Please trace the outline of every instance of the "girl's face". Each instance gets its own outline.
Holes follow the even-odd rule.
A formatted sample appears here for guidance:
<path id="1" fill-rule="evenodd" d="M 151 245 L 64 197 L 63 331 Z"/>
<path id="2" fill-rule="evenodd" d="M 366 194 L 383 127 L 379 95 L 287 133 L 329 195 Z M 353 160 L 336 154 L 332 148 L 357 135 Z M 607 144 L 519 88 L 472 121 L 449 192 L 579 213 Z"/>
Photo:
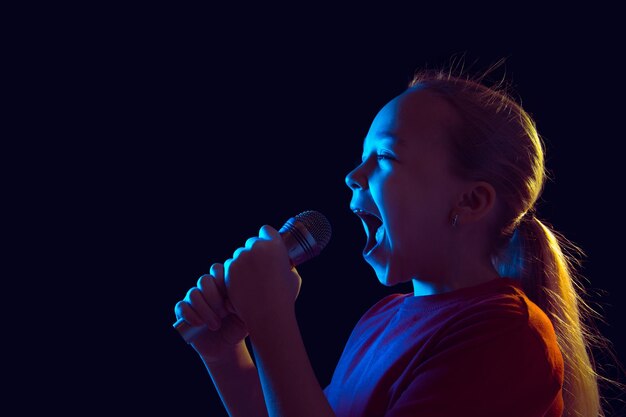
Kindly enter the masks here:
<path id="1" fill-rule="evenodd" d="M 374 269 L 379 280 L 387 286 L 416 279 L 429 281 L 437 278 L 442 271 L 441 266 L 448 262 L 446 249 L 449 245 L 452 228 L 453 208 L 464 184 L 462 180 L 452 175 L 446 141 L 447 126 L 456 121 L 456 116 L 452 108 L 442 99 L 425 90 L 413 88 L 393 99 L 381 109 L 374 119 L 364 141 L 362 163 L 347 175 L 346 182 L 353 192 L 350 206 L 362 220 L 366 231 L 367 241 L 363 254 L 364 258 Z"/>

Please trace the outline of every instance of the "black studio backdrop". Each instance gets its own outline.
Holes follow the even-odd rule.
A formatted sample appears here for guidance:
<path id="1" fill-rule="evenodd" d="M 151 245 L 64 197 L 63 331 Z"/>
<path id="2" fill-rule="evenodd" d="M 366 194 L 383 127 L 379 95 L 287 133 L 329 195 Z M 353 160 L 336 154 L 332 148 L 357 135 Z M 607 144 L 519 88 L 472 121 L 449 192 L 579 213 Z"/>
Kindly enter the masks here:
<path id="1" fill-rule="evenodd" d="M 38 197 L 49 204 L 30 219 L 42 232 L 40 261 L 64 279 L 44 282 L 46 293 L 62 294 L 63 302 L 47 300 L 62 317 L 72 317 L 73 326 L 55 326 L 49 331 L 64 359 L 51 364 L 52 375 L 71 374 L 73 393 L 54 395 L 51 403 L 68 410 L 173 414 L 195 412 L 225 417 L 221 403 L 199 359 L 172 328 L 174 305 L 214 262 L 223 262 L 265 223 L 278 228 L 289 218 L 305 210 L 317 210 L 329 217 L 334 237 L 320 256 L 298 267 L 304 283 L 296 308 L 304 341 L 321 385 L 326 386 L 353 325 L 372 304 L 387 293 L 412 291 L 410 287 L 384 288 L 360 255 L 366 238 L 360 221 L 349 211 L 350 192 L 343 179 L 360 159 L 362 142 L 374 115 L 387 101 L 403 91 L 417 68 L 441 66 L 462 58 L 470 74 L 505 58 L 507 63 L 493 74 L 494 82 L 504 75 L 527 110 L 534 116 L 547 145 L 547 164 L 555 179 L 547 184 L 537 213 L 587 252 L 583 273 L 607 323 L 599 323 L 623 363 L 626 346 L 621 318 L 626 312 L 621 301 L 620 238 L 624 229 L 617 197 L 621 191 L 621 109 L 613 99 L 625 93 L 617 75 L 605 66 L 618 44 L 612 24 L 592 33 L 575 26 L 547 27 L 535 36 L 471 32 L 395 31 L 394 24 L 383 30 L 347 30 L 339 21 L 298 32 L 296 21 L 283 27 L 234 25 L 219 29 L 164 10 L 147 10 L 97 21 L 89 18 L 54 28 L 54 38 L 37 37 L 35 62 L 25 74 L 40 96 L 37 105 L 47 135 L 39 136 L 29 156 Z"/>

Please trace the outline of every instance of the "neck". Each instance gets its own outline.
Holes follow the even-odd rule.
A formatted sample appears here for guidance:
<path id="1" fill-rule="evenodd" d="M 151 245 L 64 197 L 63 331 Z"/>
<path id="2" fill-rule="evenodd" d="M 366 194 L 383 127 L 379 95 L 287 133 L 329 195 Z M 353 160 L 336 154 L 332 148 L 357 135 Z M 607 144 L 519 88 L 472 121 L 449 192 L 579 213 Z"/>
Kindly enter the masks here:
<path id="1" fill-rule="evenodd" d="M 419 296 L 439 294 L 477 285 L 496 279 L 500 277 L 496 270 L 491 266 L 487 267 L 473 269 L 459 268 L 462 272 L 443 274 L 435 279 L 429 279 L 413 278 L 412 281 L 415 296 Z"/>

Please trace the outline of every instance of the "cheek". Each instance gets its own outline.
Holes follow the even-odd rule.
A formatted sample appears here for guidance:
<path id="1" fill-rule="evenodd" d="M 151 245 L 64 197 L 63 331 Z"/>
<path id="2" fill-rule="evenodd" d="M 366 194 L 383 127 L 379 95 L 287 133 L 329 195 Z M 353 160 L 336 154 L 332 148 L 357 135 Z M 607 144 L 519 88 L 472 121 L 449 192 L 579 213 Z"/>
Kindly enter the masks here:
<path id="1" fill-rule="evenodd" d="M 431 235 L 434 224 L 438 219 L 439 203 L 437 195 L 433 195 L 433 188 L 423 183 L 423 189 L 416 189 L 415 184 L 408 180 L 391 177 L 380 178 L 379 187 L 374 197 L 383 215 L 389 241 L 395 249 L 414 246 L 420 241 L 420 237 Z"/>
<path id="2" fill-rule="evenodd" d="M 407 245 L 410 245 L 420 227 L 419 220 L 419 208 L 415 207 L 410 201 L 402 200 L 401 201 L 395 200 L 388 205 L 385 214 L 386 230 L 388 234 L 388 238 L 390 242 L 395 249 L 400 249 Z"/>
<path id="3" fill-rule="evenodd" d="M 389 234 L 389 239 L 394 249 L 411 251 L 428 244 L 428 242 L 436 240 L 439 236 L 442 216 L 439 213 L 440 209 L 436 202 L 429 202 L 427 197 L 419 198 L 408 198 L 403 194 L 403 199 L 395 204 L 390 206 L 386 212 L 387 218 L 387 230 Z"/>

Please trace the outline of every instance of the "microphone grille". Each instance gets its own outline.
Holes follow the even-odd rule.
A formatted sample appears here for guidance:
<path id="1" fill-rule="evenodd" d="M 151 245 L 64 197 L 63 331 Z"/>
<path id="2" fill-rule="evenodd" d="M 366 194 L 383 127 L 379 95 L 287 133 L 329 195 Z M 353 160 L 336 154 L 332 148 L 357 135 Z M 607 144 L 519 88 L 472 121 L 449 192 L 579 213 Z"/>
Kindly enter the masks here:
<path id="1" fill-rule="evenodd" d="M 330 223 L 326 217 L 319 212 L 312 210 L 307 210 L 295 216 L 295 221 L 301 222 L 306 228 L 315 240 L 318 246 L 319 250 L 323 249 L 328 243 L 331 237 L 332 231 Z"/>

